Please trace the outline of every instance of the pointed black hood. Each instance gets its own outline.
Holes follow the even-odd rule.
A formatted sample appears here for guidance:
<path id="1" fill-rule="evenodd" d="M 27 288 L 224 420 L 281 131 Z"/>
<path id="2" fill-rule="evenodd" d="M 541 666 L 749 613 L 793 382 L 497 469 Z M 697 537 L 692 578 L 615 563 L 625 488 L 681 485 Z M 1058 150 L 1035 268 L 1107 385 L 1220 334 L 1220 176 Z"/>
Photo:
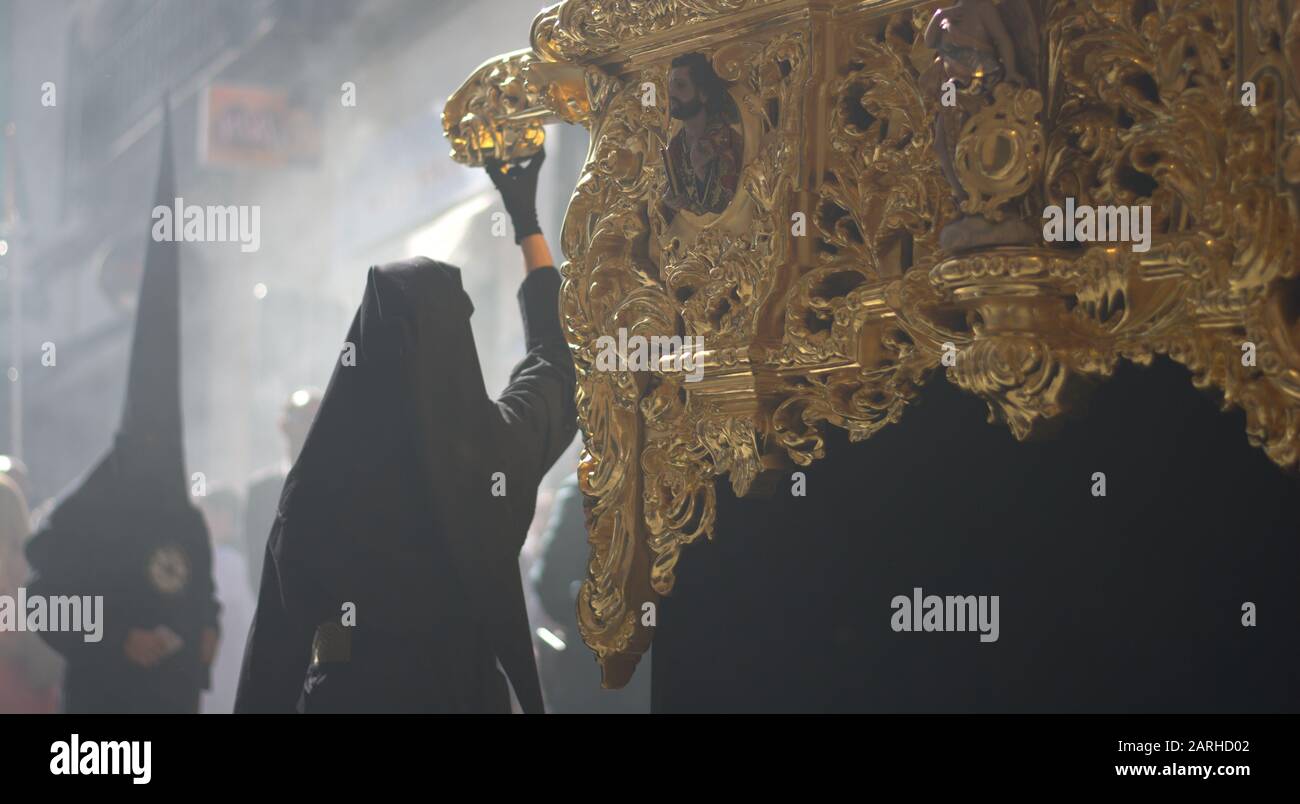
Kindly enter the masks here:
<path id="1" fill-rule="evenodd" d="M 150 227 L 136 316 L 122 416 L 115 447 L 124 470 L 157 491 L 186 496 L 181 399 L 179 244 L 172 240 L 158 241 Z M 162 148 L 153 208 L 161 206 L 170 211 L 174 202 L 175 190 L 169 103 L 163 102 Z"/>
<path id="2" fill-rule="evenodd" d="M 179 266 L 177 242 L 154 240 L 151 225 L 144 227 L 148 240 L 136 314 L 121 423 L 111 449 L 56 507 L 46 522 L 53 531 L 76 533 L 78 538 L 103 539 L 126 538 L 145 521 L 157 514 L 168 516 L 191 509 L 183 448 L 180 389 Z M 162 151 L 154 204 L 173 207 L 174 183 L 169 112 L 164 102 Z M 42 547 L 34 545 L 33 565 L 38 565 Z M 47 539 L 48 547 L 56 549 L 57 539 Z"/>

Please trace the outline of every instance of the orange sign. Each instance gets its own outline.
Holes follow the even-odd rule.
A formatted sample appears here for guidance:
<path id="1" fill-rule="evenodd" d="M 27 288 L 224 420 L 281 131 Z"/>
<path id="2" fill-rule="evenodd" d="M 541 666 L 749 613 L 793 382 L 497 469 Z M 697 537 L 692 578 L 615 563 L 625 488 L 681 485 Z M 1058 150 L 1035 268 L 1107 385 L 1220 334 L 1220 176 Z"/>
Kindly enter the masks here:
<path id="1" fill-rule="evenodd" d="M 316 117 L 305 109 L 290 104 L 284 91 L 249 86 L 211 85 L 201 106 L 200 137 L 200 155 L 205 164 L 211 165 L 264 167 L 289 163 L 312 163 L 319 157 L 320 147 L 319 125 Z"/>

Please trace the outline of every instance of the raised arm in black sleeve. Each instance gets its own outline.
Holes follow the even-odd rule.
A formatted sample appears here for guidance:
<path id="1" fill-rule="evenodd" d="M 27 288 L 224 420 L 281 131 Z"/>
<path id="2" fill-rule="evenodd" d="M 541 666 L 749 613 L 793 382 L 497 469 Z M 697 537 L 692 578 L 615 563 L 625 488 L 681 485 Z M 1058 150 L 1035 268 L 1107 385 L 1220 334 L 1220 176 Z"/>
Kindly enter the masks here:
<path id="1" fill-rule="evenodd" d="M 526 337 L 527 355 L 512 371 L 510 382 L 496 402 L 504 447 L 514 459 L 513 468 L 526 483 L 529 491 L 521 500 L 527 507 L 517 515 L 526 518 L 515 549 L 522 545 L 535 503 L 535 490 L 538 483 L 571 442 L 577 429 L 574 397 L 576 373 L 560 323 L 559 308 L 560 276 L 554 267 L 545 267 L 531 272 L 521 285 L 518 296 Z"/>

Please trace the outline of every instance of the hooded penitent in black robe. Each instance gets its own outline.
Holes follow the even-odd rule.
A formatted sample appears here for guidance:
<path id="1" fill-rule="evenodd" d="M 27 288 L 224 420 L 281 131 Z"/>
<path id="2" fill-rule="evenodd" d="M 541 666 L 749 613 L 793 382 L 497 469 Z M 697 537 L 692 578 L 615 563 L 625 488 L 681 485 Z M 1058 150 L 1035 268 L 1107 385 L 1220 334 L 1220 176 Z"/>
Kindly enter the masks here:
<path id="1" fill-rule="evenodd" d="M 499 400 L 486 394 L 470 326 L 471 305 L 456 268 L 421 258 L 370 269 L 363 300 L 300 456 L 287 477 L 266 552 L 257 612 L 247 645 L 235 712 L 290 711 L 509 712 L 509 695 L 496 663 L 505 671 L 525 712 L 542 710 L 517 558 L 534 510 L 536 487 L 575 434 L 574 370 L 560 326 L 558 308 L 559 275 L 551 266 L 530 272 L 519 292 L 528 349 Z M 345 650 L 320 650 L 333 641 L 346 642 Z"/>
<path id="2" fill-rule="evenodd" d="M 211 547 L 203 517 L 189 501 L 181 419 L 178 244 L 149 239 L 138 302 L 122 421 L 113 446 L 76 489 L 60 501 L 26 549 L 35 576 L 28 586 L 28 596 L 103 596 L 102 640 L 88 643 L 79 632 L 43 632 L 44 639 L 67 659 L 63 707 L 70 712 L 197 712 L 200 689 L 208 688 L 208 669 L 199 656 L 202 630 L 216 627 L 218 611 L 211 571 Z M 180 649 L 147 669 L 131 662 L 123 651 L 129 629 L 149 629 L 166 626 L 184 641 Z M 170 206 L 174 197 L 169 117 L 164 109 L 162 163 L 159 172 L 155 204 Z"/>

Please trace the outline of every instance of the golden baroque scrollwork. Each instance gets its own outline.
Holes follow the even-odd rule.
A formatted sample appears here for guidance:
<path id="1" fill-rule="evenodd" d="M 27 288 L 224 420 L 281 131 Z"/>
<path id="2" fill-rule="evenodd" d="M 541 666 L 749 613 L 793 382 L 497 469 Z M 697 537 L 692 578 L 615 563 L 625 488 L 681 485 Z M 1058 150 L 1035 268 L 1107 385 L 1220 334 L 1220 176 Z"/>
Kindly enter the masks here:
<path id="1" fill-rule="evenodd" d="M 672 590 L 689 544 L 712 536 L 717 520 L 715 483 L 725 476 L 739 495 L 764 493 L 772 477 L 825 456 L 828 426 L 861 441 L 897 421 L 935 376 L 977 395 L 1018 440 L 1071 409 L 1077 396 L 1127 360 L 1144 365 L 1163 355 L 1188 367 L 1192 383 L 1246 412 L 1246 437 L 1284 468 L 1300 460 L 1300 3 L 1221 0 L 966 0 L 982 14 L 992 43 L 956 108 L 943 103 L 942 82 L 971 52 L 949 50 L 946 64 L 926 31 L 943 3 L 776 0 L 568 0 L 543 11 L 533 24 L 532 49 L 486 63 L 449 102 L 445 124 L 457 158 L 471 164 L 491 154 L 524 155 L 539 144 L 532 127 L 558 119 L 587 126 L 592 144 L 564 223 L 562 314 L 578 373 L 577 405 L 585 442 L 578 478 L 587 502 L 591 562 L 578 604 L 580 631 L 602 665 L 606 687 L 623 685 L 652 640 L 655 604 Z M 671 59 L 688 52 L 705 52 L 738 108 L 745 159 L 736 194 L 720 213 L 673 213 L 661 203 L 668 182 L 661 151 L 673 135 L 665 86 Z M 1126 242 L 1043 242 L 1043 212 L 1069 200 L 1076 205 L 1150 208 L 1149 249 Z M 672 370 L 608 371 L 597 368 L 597 340 L 618 334 L 701 336 L 699 382 Z M 1001 20 L 1015 58 L 999 44 Z"/>
<path id="2" fill-rule="evenodd" d="M 1226 406 L 1237 405 L 1246 411 L 1248 438 L 1284 467 L 1296 465 L 1299 397 L 1286 379 L 1296 371 L 1294 322 L 1300 212 L 1296 183 L 1286 176 L 1283 143 L 1296 132 L 1284 109 L 1294 107 L 1300 82 L 1276 43 L 1285 41 L 1275 4 L 1185 0 L 1162 3 L 1139 20 L 1122 1 L 1056 5 L 1051 18 L 1056 116 L 1046 191 L 1050 200 L 1074 195 L 1081 204 L 1150 204 L 1156 232 L 1150 252 L 1099 256 L 1094 245 L 1082 259 L 1096 261 L 1080 297 L 1098 297 L 1102 283 L 1111 288 L 1105 304 L 1075 308 L 1075 312 L 1102 330 L 1108 352 L 1144 362 L 1161 353 L 1188 367 L 1197 386 L 1219 390 Z M 1243 102 L 1246 81 L 1258 89 L 1254 105 Z M 1236 52 L 1239 31 L 1245 47 Z M 1102 125 L 1107 116 L 1121 124 Z"/>
<path id="3" fill-rule="evenodd" d="M 479 66 L 445 104 L 442 119 L 444 130 L 452 146 L 451 158 L 469 166 L 482 166 L 487 157 L 509 162 L 531 156 L 542 147 L 545 137 L 543 125 L 554 122 L 583 124 L 590 113 L 592 95 L 603 90 L 603 75 L 574 66 L 540 61 L 531 51 L 521 50 L 494 58 Z"/>
<path id="4" fill-rule="evenodd" d="M 962 210 L 967 213 L 987 216 L 995 221 L 1003 219 L 1008 202 L 1027 193 L 1037 178 L 1044 145 L 1041 128 L 1036 121 L 1042 106 L 1042 97 L 1037 91 L 1000 84 L 993 90 L 994 102 L 973 115 L 965 124 L 959 136 L 954 163 L 956 174 L 971 194 L 962 204 Z M 998 154 L 1003 148 L 1008 153 Z"/>

